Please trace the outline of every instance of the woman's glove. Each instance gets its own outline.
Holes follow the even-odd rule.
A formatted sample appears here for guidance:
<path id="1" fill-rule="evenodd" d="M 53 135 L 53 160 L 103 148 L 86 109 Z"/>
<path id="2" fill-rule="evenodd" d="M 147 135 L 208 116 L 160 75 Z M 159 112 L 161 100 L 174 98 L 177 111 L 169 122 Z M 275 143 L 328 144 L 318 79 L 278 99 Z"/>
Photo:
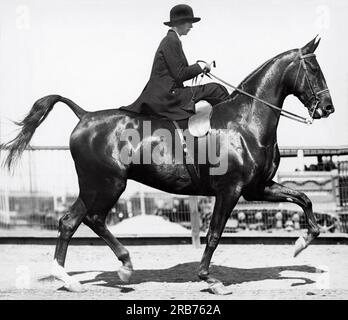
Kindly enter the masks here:
<path id="1" fill-rule="evenodd" d="M 209 73 L 211 69 L 211 65 L 202 61 L 198 61 L 197 63 L 198 63 L 203 71 L 203 73 Z"/>

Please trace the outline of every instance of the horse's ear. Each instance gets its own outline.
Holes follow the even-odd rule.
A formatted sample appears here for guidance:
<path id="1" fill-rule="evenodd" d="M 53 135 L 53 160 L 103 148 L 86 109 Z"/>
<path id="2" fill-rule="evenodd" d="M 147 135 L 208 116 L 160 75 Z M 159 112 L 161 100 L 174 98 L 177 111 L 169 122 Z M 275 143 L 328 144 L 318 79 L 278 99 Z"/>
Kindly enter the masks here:
<path id="1" fill-rule="evenodd" d="M 321 40 L 321 38 L 318 38 L 318 41 L 317 39 L 313 46 L 313 51 L 311 52 L 314 52 L 318 46 Z"/>
<path id="2" fill-rule="evenodd" d="M 307 54 L 312 53 L 315 51 L 318 46 L 321 39 L 320 37 L 317 41 L 318 36 L 318 34 L 315 38 L 305 45 L 302 49 L 303 54 Z"/>

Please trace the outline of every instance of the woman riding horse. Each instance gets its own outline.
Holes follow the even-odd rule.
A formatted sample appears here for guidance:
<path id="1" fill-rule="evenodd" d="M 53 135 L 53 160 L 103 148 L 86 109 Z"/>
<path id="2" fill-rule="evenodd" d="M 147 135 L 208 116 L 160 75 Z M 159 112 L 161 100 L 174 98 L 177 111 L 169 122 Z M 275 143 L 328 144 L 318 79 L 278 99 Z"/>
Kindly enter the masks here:
<path id="1" fill-rule="evenodd" d="M 170 12 L 170 21 L 163 24 L 171 27 L 166 36 L 161 42 L 156 52 L 154 59 L 150 78 L 144 89 L 138 99 L 132 104 L 121 109 L 143 114 L 150 115 L 165 119 L 176 120 L 186 119 L 195 113 L 195 103 L 201 100 L 205 100 L 213 105 L 220 102 L 228 97 L 228 91 L 222 85 L 215 83 L 210 83 L 203 85 L 188 87 L 184 87 L 183 82 L 194 78 L 202 73 L 206 73 L 210 71 L 210 65 L 202 62 L 198 62 L 189 66 L 181 44 L 180 37 L 187 34 L 192 27 L 192 23 L 200 21 L 200 18 L 194 17 L 192 8 L 190 6 L 181 4 L 172 8 Z"/>
<path id="2" fill-rule="evenodd" d="M 314 52 L 319 42 L 314 39 L 302 48 L 287 51 L 269 60 L 245 79 L 239 87 L 246 91 L 251 97 L 236 91 L 231 94 L 228 99 L 212 108 L 211 126 L 225 147 L 220 149 L 220 157 L 225 157 L 228 161 L 228 167 L 224 174 L 217 175 L 209 174 L 210 163 L 204 164 L 198 187 L 192 180 L 184 163 L 176 163 L 171 147 L 177 134 L 170 122 L 116 109 L 88 112 L 82 109 L 69 99 L 56 95 L 47 96 L 37 101 L 23 121 L 18 124 L 23 127 L 17 137 L 5 145 L 9 152 L 5 162 L 10 168 L 28 145 L 36 129 L 44 120 L 57 102 L 61 101 L 67 104 L 80 120 L 70 137 L 70 148 L 77 170 L 80 192 L 77 200 L 61 219 L 52 272 L 54 276 L 63 281 L 68 289 L 73 291 L 82 289 L 79 282 L 67 274 L 64 267 L 69 241 L 82 221 L 108 244 L 122 264 L 118 272 L 122 280 L 129 281 L 133 268 L 128 250 L 110 233 L 105 222 L 108 214 L 126 188 L 127 179 L 132 179 L 165 191 L 180 194 L 215 196 L 216 200 L 207 236 L 207 243 L 199 268 L 198 277 L 212 285 L 212 290 L 217 293 L 224 293 L 223 284 L 209 275 L 209 267 L 212 256 L 219 242 L 227 220 L 241 196 L 251 201 L 289 202 L 297 204 L 303 209 L 308 227 L 307 235 L 298 239 L 295 246 L 295 256 L 303 250 L 321 233 L 313 212 L 311 200 L 302 192 L 290 189 L 277 183 L 273 179 L 279 166 L 280 156 L 277 141 L 277 131 L 280 115 L 280 110 L 286 97 L 293 93 L 302 103 L 314 119 L 327 118 L 334 110 L 329 91 Z M 150 146 L 152 161 L 145 163 L 122 163 L 121 152 L 125 147 L 129 152 L 143 154 L 145 149 Z M 140 139 L 136 141 L 121 141 L 122 132 L 128 128 L 139 134 Z M 163 141 L 157 130 L 166 128 L 172 135 L 172 141 Z M 169 160 L 165 165 L 156 161 L 162 157 L 163 150 L 156 147 L 162 143 L 167 143 L 165 157 Z M 150 119 L 154 132 L 148 136 L 143 136 L 143 127 Z M 278 110 L 269 107 L 270 104 L 278 106 Z M 209 139 L 209 134 L 202 139 Z M 261 99 L 269 104 L 262 103 Z"/>

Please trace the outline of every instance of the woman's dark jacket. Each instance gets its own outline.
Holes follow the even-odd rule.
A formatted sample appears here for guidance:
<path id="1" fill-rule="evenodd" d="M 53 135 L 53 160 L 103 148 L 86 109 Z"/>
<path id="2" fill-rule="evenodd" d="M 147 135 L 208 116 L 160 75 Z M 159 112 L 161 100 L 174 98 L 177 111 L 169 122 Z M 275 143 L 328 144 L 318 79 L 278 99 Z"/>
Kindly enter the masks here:
<path id="1" fill-rule="evenodd" d="M 169 30 L 166 36 L 161 42 L 156 52 L 154 59 L 150 78 L 138 99 L 132 104 L 128 106 L 119 108 L 131 111 L 144 114 L 152 115 L 173 120 L 177 120 L 186 119 L 194 113 L 194 104 L 192 101 L 192 92 L 190 87 L 184 87 L 183 82 L 193 78 L 203 72 L 202 69 L 197 63 L 189 66 L 187 60 L 183 51 L 181 42 L 175 31 Z"/>

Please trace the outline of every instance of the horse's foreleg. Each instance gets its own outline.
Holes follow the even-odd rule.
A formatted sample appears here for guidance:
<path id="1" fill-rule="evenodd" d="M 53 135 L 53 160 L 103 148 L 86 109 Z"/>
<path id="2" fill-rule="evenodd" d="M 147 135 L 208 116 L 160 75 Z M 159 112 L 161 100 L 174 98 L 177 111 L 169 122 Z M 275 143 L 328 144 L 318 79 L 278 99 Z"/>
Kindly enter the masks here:
<path id="1" fill-rule="evenodd" d="M 217 195 L 212 217 L 209 228 L 207 236 L 207 242 L 205 250 L 200 264 L 199 273 L 199 278 L 208 282 L 211 286 L 212 290 L 216 293 L 220 294 L 224 294 L 222 285 L 220 281 L 214 278 L 209 275 L 209 267 L 213 253 L 217 247 L 224 229 L 226 223 L 230 215 L 240 196 L 241 190 L 240 186 L 235 186 L 227 192 L 227 191 L 222 192 Z"/>
<path id="2" fill-rule="evenodd" d="M 303 209 L 308 227 L 308 234 L 304 238 L 300 237 L 296 242 L 294 255 L 295 257 L 309 245 L 320 233 L 320 229 L 316 221 L 312 208 L 312 203 L 310 199 L 302 192 L 297 191 L 286 187 L 282 185 L 272 181 L 271 185 L 265 187 L 263 194 L 258 196 L 256 200 L 263 200 L 273 202 L 289 202 L 294 203 L 298 205 Z"/>
<path id="3" fill-rule="evenodd" d="M 83 201 L 79 198 L 78 198 L 67 213 L 60 219 L 59 224 L 59 229 L 58 238 L 55 251 L 53 264 L 51 272 L 54 277 L 64 282 L 66 288 L 70 291 L 81 291 L 82 288 L 79 282 L 72 277 L 68 275 L 64 268 L 68 245 L 72 236 L 82 221 L 83 218 L 86 213 L 86 208 Z"/>

